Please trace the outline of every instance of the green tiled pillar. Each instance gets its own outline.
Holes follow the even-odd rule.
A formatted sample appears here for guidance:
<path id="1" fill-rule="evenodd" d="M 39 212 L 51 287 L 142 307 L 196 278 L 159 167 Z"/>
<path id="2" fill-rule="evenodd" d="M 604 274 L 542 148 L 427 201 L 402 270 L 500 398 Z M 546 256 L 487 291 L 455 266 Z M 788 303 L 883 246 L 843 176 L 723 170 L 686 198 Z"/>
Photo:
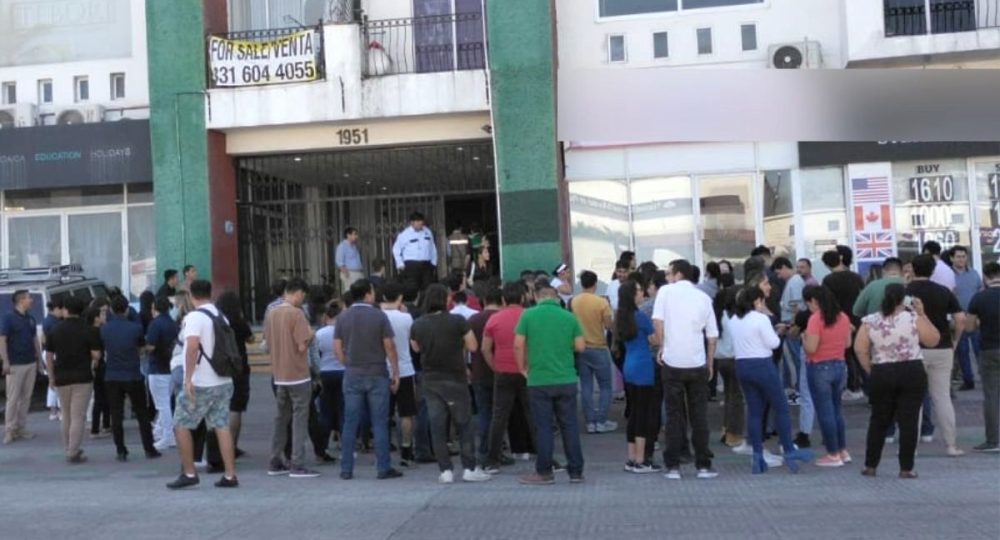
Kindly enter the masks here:
<path id="1" fill-rule="evenodd" d="M 154 184 L 154 199 L 158 269 L 160 273 L 167 268 L 179 269 L 186 264 L 194 264 L 203 278 L 211 278 L 211 245 L 207 156 L 208 152 L 205 122 L 205 81 L 203 0 L 146 0 L 148 62 L 149 66 L 150 122 Z"/>
<path id="2" fill-rule="evenodd" d="M 514 280 L 522 269 L 552 269 L 561 259 L 559 196 L 557 191 L 558 175 L 558 150 L 556 132 L 556 105 L 554 59 L 554 8 L 549 0 L 486 0 L 494 139 L 497 164 L 496 168 L 499 202 L 502 276 Z"/>

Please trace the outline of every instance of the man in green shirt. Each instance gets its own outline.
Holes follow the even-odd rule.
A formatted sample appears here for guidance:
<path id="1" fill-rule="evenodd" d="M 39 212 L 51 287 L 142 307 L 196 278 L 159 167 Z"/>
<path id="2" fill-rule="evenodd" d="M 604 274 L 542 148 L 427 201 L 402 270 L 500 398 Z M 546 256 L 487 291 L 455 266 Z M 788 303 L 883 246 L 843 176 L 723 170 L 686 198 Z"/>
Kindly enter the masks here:
<path id="1" fill-rule="evenodd" d="M 524 311 L 515 329 L 514 353 L 517 366 L 527 378 L 530 406 L 536 437 L 536 472 L 520 479 L 521 484 L 536 485 L 553 484 L 553 417 L 557 421 L 568 463 L 567 468 L 572 484 L 582 482 L 584 463 L 578 429 L 577 408 L 577 374 L 574 354 L 585 350 L 585 342 L 580 324 L 572 314 L 561 307 L 557 291 L 551 287 L 543 286 L 535 290 L 539 305 Z"/>
<path id="2" fill-rule="evenodd" d="M 891 256 L 883 261 L 882 273 L 883 277 L 868 284 L 862 289 L 853 306 L 852 311 L 856 317 L 861 318 L 880 311 L 881 306 L 886 286 L 893 283 L 904 284 L 902 273 L 902 260 Z"/>

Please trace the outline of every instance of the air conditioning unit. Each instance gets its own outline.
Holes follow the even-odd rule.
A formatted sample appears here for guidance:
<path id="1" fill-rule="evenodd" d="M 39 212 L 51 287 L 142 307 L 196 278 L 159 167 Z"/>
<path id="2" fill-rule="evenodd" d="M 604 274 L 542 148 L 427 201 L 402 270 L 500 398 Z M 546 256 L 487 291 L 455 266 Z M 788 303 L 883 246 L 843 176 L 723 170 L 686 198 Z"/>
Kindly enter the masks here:
<path id="1" fill-rule="evenodd" d="M 769 50 L 769 67 L 779 69 L 816 69 L 822 67 L 822 59 L 820 42 L 804 40 L 800 42 L 770 45 Z"/>
<path id="2" fill-rule="evenodd" d="M 96 123 L 104 121 L 104 107 L 96 104 L 79 104 L 75 106 L 63 108 L 56 111 L 55 118 L 56 125 L 67 125 L 85 123 Z"/>
<path id="3" fill-rule="evenodd" d="M 38 119 L 36 106 L 31 103 L 19 103 L 17 104 L 0 107 L 0 128 L 29 127 L 36 125 Z"/>

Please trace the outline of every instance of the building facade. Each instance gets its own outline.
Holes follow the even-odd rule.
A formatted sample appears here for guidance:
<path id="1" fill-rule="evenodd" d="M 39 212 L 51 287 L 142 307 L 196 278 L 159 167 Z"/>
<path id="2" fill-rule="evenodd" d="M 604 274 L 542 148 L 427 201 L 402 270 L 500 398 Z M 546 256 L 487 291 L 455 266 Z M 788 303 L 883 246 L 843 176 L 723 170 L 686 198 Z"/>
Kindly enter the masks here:
<path id="1" fill-rule="evenodd" d="M 149 110 L 144 3 L 121 0 L 83 0 L 68 2 L 29 0 L 0 2 L 0 238 L 3 267 L 34 267 L 78 263 L 87 274 L 130 292 L 133 298 L 156 281 L 156 253 L 153 226 L 153 193 L 148 122 Z"/>

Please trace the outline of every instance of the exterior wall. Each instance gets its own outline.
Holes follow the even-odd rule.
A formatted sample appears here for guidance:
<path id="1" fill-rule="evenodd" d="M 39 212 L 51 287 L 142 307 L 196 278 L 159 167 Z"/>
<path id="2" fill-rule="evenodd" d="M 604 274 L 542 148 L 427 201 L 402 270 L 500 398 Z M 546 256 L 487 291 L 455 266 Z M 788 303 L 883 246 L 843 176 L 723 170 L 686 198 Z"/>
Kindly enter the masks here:
<path id="1" fill-rule="evenodd" d="M 110 110 L 105 113 L 105 120 L 115 120 L 122 117 L 137 118 L 148 118 L 149 88 L 147 76 L 146 17 L 144 2 L 130 2 L 131 46 L 131 55 L 127 57 L 63 63 L 0 67 L 0 82 L 17 82 L 17 102 L 38 104 L 38 80 L 51 78 L 53 86 L 53 103 L 40 105 L 37 111 L 41 116 L 39 123 L 55 124 L 55 112 L 65 108 L 77 108 L 84 103 L 75 103 L 74 77 L 88 76 L 90 97 L 86 104 L 98 104 Z M 125 73 L 125 99 L 111 101 L 110 77 L 111 73 Z M 138 108 L 138 110 L 120 110 Z"/>
<path id="2" fill-rule="evenodd" d="M 567 251 L 559 239 L 563 221 L 560 217 L 558 158 L 555 125 L 554 4 L 536 0 L 487 1 L 490 78 L 493 112 L 493 124 L 500 217 L 500 251 L 503 278 L 514 279 L 523 268 L 554 268 Z"/>
<path id="3" fill-rule="evenodd" d="M 869 0 L 844 0 L 844 18 L 847 29 L 845 40 L 847 60 L 853 64 L 858 63 L 873 67 L 891 64 L 893 59 L 906 59 L 906 63 L 914 67 L 922 67 L 927 64 L 938 63 L 926 55 L 948 55 L 952 57 L 940 67 L 957 67 L 998 68 L 1000 63 L 996 50 L 1000 48 L 1000 27 L 980 29 L 972 31 L 910 36 L 898 36 L 886 37 L 882 2 L 873 2 Z M 991 51 L 990 58 L 984 58 L 971 53 Z"/>
<path id="4" fill-rule="evenodd" d="M 769 45 L 815 41 L 821 44 L 822 64 L 824 68 L 837 68 L 845 66 L 841 51 L 840 0 L 766 0 L 763 4 L 602 18 L 598 16 L 598 0 L 558 0 L 559 69 L 579 69 L 594 68 L 617 69 L 659 67 L 764 68 L 769 66 Z M 627 63 L 608 63 L 608 36 L 612 34 L 625 34 Z M 699 55 L 697 49 L 696 28 L 712 28 L 713 54 Z M 757 32 L 757 50 L 742 51 L 741 28 L 742 24 L 755 24 Z M 653 58 L 653 37 L 654 32 L 668 32 L 669 58 Z M 859 0 L 871 4 L 881 6 L 881 2 Z"/>

